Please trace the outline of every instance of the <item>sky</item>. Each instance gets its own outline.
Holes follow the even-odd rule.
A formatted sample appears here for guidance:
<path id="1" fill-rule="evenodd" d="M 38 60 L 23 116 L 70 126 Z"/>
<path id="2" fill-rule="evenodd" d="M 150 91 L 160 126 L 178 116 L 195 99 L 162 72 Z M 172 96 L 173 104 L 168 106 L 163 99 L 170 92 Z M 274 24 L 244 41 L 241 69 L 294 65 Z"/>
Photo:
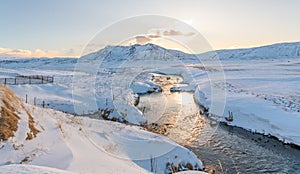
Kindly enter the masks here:
<path id="1" fill-rule="evenodd" d="M 300 1 L 296 0 L 179 0 L 167 1 L 169 0 L 129 0 L 125 1 L 110 0 L 106 1 L 100 0 L 28 0 L 24 1 L 16 0 L 0 0 L 0 57 L 80 57 L 85 51 L 87 45 L 105 29 L 109 29 L 111 25 L 115 25 L 125 19 L 145 15 L 156 15 L 168 17 L 178 20 L 191 27 L 206 40 L 213 50 L 233 48 L 245 48 L 282 42 L 292 42 L 300 40 L 300 24 L 299 20 L 300 14 L 299 10 L 300 6 Z M 154 28 L 149 27 L 146 33 L 141 33 L 137 25 L 126 25 L 126 28 L 122 27 L 107 33 L 107 39 L 99 41 L 99 50 L 101 46 L 117 44 L 108 38 L 120 38 L 124 39 L 124 33 L 130 33 L 133 35 L 128 38 L 126 44 L 138 43 L 143 44 L 150 42 L 169 48 L 187 51 L 168 39 L 172 34 L 172 38 L 180 37 L 187 38 L 192 37 L 196 32 L 186 31 L 181 31 L 180 28 L 175 30 L 172 25 L 168 28 Z M 121 39 L 118 43 L 125 43 Z"/>

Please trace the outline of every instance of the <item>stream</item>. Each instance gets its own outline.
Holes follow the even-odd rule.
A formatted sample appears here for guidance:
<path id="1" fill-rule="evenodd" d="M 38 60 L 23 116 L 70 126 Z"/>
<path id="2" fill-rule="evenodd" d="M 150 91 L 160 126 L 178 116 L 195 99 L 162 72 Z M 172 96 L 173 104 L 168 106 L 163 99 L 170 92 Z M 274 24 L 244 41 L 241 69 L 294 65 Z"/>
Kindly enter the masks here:
<path id="1" fill-rule="evenodd" d="M 194 101 L 193 92 L 170 92 L 170 88 L 176 86 L 187 86 L 180 83 L 184 80 L 178 76 L 155 75 L 153 81 L 163 89 L 162 93 L 154 93 L 140 96 L 140 101 L 137 106 L 143 113 L 149 123 L 148 130 L 164 135 L 193 151 L 204 164 L 207 172 L 226 173 L 234 174 L 235 173 L 300 173 L 300 151 L 282 143 L 272 138 L 258 134 L 253 133 L 237 127 L 227 126 L 223 123 L 217 124 L 213 124 L 209 119 L 199 114 L 199 110 L 198 106 Z"/>

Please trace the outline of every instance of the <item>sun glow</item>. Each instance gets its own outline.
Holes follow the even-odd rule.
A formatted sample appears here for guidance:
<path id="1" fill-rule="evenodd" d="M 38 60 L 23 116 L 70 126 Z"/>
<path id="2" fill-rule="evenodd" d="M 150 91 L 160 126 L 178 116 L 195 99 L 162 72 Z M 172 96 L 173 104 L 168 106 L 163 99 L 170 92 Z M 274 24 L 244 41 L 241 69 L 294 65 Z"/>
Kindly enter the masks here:
<path id="1" fill-rule="evenodd" d="M 189 25 L 192 25 L 193 23 L 193 19 L 189 19 L 187 20 L 183 20 L 183 22 Z"/>

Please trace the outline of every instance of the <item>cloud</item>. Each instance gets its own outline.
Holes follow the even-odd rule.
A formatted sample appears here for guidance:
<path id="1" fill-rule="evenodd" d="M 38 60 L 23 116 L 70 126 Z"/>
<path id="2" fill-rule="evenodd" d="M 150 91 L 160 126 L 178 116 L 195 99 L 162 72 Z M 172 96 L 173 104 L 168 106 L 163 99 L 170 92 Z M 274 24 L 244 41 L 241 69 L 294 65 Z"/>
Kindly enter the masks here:
<path id="1" fill-rule="evenodd" d="M 150 42 L 156 39 L 158 39 L 162 37 L 163 36 L 191 36 L 195 34 L 194 32 L 190 32 L 184 33 L 180 31 L 171 29 L 170 30 L 166 30 L 152 29 L 154 30 L 150 30 L 147 34 L 143 35 L 135 36 L 134 39 L 134 43 L 140 44 L 142 45 Z M 162 32 L 162 36 L 161 34 Z"/>
<path id="2" fill-rule="evenodd" d="M 150 33 L 150 30 L 148 34 L 144 35 L 135 36 L 135 43 L 140 44 L 142 45 L 150 42 L 156 39 L 161 38 L 160 30 L 155 30 L 151 31 Z"/>
<path id="3" fill-rule="evenodd" d="M 154 38 L 152 39 L 156 38 L 160 38 L 162 36 L 158 35 L 147 35 L 148 38 Z"/>
<path id="4" fill-rule="evenodd" d="M 59 56 L 59 52 L 57 51 L 49 50 L 45 50 L 37 49 L 33 51 L 29 50 L 18 49 L 6 48 L 0 48 L 0 57 L 25 57 L 23 58 L 31 57 L 35 58 L 36 57 L 54 57 Z"/>
<path id="5" fill-rule="evenodd" d="M 160 32 L 161 34 L 160 30 L 151 30 L 153 31 L 148 31 L 150 32 L 146 35 L 150 38 L 155 38 L 153 39 L 157 38 L 160 38 L 161 36 Z"/>
<path id="6" fill-rule="evenodd" d="M 139 44 L 143 45 L 144 44 L 152 41 L 151 37 L 150 39 L 149 36 L 136 36 L 135 39 L 136 43 Z"/>
<path id="7" fill-rule="evenodd" d="M 177 31 L 172 29 L 168 30 L 165 30 L 163 33 L 164 36 L 191 36 L 195 34 L 194 32 L 182 33 L 181 31 Z"/>

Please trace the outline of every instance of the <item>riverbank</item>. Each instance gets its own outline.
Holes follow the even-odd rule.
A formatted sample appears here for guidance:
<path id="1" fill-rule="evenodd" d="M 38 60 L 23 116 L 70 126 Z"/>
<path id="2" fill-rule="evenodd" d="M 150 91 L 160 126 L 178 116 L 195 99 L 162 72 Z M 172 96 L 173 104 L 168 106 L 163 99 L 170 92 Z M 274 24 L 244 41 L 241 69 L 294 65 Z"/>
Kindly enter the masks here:
<path id="1" fill-rule="evenodd" d="M 289 142 L 285 142 L 284 140 L 279 138 L 275 136 L 270 134 L 266 134 L 254 131 L 247 129 L 244 128 L 239 126 L 233 125 L 230 124 L 231 121 L 227 121 L 226 118 L 221 120 L 220 120 L 219 124 L 223 126 L 224 127 L 228 127 L 228 129 L 238 129 L 244 132 L 247 132 L 251 134 L 251 135 L 255 135 L 266 138 L 271 139 L 278 142 L 278 143 L 282 144 L 286 146 L 290 146 L 290 147 L 295 149 L 300 150 L 300 145 L 298 145 L 294 143 Z M 199 110 L 200 108 L 201 115 L 205 116 L 208 118 L 212 117 L 215 118 L 224 118 L 221 116 L 217 116 L 219 115 L 212 114 L 208 112 L 209 110 L 206 106 L 199 104 L 199 102 L 196 103 L 199 105 Z M 261 138 L 257 139 L 260 140 Z M 253 139 L 252 136 L 251 139 Z"/>
<path id="2" fill-rule="evenodd" d="M 199 118 L 203 122 L 191 121 L 191 119 L 180 119 L 177 112 L 183 110 L 168 110 L 168 107 L 160 107 L 166 111 L 164 113 L 160 112 L 161 116 L 157 121 L 145 126 L 147 130 L 169 137 L 169 138 L 193 151 L 204 163 L 207 172 L 215 171 L 218 173 L 231 173 L 246 172 L 257 173 L 267 171 L 272 171 L 282 172 L 287 171 L 296 172 L 300 171 L 299 167 L 300 152 L 294 145 L 284 143 L 274 136 L 269 136 L 254 132 L 238 127 L 229 125 L 224 122 L 218 122 L 218 124 L 211 125 L 204 119 L 209 119 L 208 117 L 203 115 L 197 116 L 201 107 L 198 106 L 192 110 L 197 113 L 191 114 Z M 179 95 L 183 100 L 188 98 L 180 96 L 185 95 L 190 96 L 194 106 L 193 93 L 189 92 L 170 92 L 170 87 L 181 85 L 172 82 L 172 76 L 158 75 L 159 80 L 154 80 L 155 83 L 163 89 L 162 93 L 156 94 L 151 94 L 150 99 L 148 94 L 141 96 L 140 101 L 141 103 L 137 106 L 140 108 L 147 107 L 143 110 L 147 118 L 156 113 L 151 112 L 151 110 L 156 111 L 154 106 L 150 107 L 151 101 L 157 102 L 164 101 L 161 103 L 155 103 L 159 106 L 162 106 L 169 102 L 168 99 L 177 101 Z M 183 105 L 179 104 L 184 107 L 187 101 L 184 101 Z M 186 123 L 189 128 L 183 127 Z M 174 109 L 174 104 L 169 107 Z M 170 81 L 168 82 L 161 83 L 161 81 Z M 292 169 L 287 169 L 287 165 Z M 194 123 L 198 124 L 197 126 L 193 125 Z M 292 162 L 288 164 L 286 161 Z M 145 104 L 150 101 L 150 104 Z M 179 133 L 175 131 L 181 131 Z M 179 136 L 185 136 L 183 138 Z M 263 165 L 266 167 L 261 167 Z"/>

